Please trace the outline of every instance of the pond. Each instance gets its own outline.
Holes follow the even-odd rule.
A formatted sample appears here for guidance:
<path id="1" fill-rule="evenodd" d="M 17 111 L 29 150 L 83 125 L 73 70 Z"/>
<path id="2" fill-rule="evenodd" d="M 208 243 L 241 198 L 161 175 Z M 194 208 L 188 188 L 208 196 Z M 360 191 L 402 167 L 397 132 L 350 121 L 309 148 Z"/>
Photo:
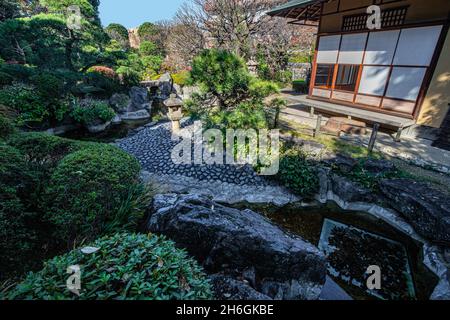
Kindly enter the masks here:
<path id="1" fill-rule="evenodd" d="M 328 274 L 335 281 L 350 295 L 356 300 L 371 300 L 375 299 L 396 300 L 428 300 L 438 282 L 438 278 L 423 264 L 422 244 L 412 239 L 407 235 L 397 230 L 385 222 L 366 213 L 343 211 L 336 205 L 331 203 L 325 206 L 313 208 L 286 208 L 274 210 L 265 210 L 267 217 L 275 223 L 289 232 L 298 235 L 320 248 L 326 254 L 328 265 Z M 368 290 L 366 283 L 369 276 L 366 272 L 368 267 L 374 265 L 379 266 L 381 270 L 381 290 Z"/>
<path id="2" fill-rule="evenodd" d="M 115 141 L 126 137 L 134 130 L 138 128 L 142 127 L 151 122 L 149 119 L 145 121 L 135 121 L 127 123 L 123 123 L 116 125 L 112 125 L 108 127 L 105 131 L 98 133 L 91 133 L 86 129 L 84 128 L 68 132 L 60 136 L 63 136 L 61 137 L 77 140 L 97 142 L 107 143 L 111 143 Z"/>
<path id="3" fill-rule="evenodd" d="M 77 140 L 107 143 L 112 143 L 119 139 L 122 139 L 128 136 L 131 132 L 152 122 L 168 121 L 167 118 L 167 109 L 164 105 L 163 100 L 154 98 L 152 100 L 152 119 L 121 122 L 121 124 L 111 125 L 104 131 L 99 133 L 90 133 L 87 129 L 83 128 L 65 133 L 61 137 Z"/>

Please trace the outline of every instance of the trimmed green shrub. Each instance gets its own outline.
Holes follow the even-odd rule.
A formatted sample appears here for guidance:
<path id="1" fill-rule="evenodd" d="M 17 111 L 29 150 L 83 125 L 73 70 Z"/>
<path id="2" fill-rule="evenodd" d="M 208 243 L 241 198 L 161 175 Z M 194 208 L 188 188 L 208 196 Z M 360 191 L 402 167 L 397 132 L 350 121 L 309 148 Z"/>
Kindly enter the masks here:
<path id="1" fill-rule="evenodd" d="M 16 85 L 6 86 L 0 90 L 0 103 L 19 112 L 19 116 L 17 120 L 20 125 L 22 125 L 26 122 L 43 122 L 50 114 L 45 102 L 39 94 L 34 86 L 23 84 L 14 84 Z"/>
<path id="2" fill-rule="evenodd" d="M 159 51 L 158 53 L 159 50 L 157 46 L 154 42 L 148 41 L 142 41 L 140 45 L 139 52 L 141 56 L 147 56 L 158 55 Z"/>
<path id="3" fill-rule="evenodd" d="M 157 34 L 158 32 L 158 27 L 152 23 L 150 22 L 144 22 L 138 29 L 138 35 L 141 41 L 152 41 Z"/>
<path id="4" fill-rule="evenodd" d="M 312 63 L 313 59 L 313 57 L 311 54 L 307 53 L 298 53 L 294 54 L 289 58 L 289 62 L 292 63 Z"/>
<path id="5" fill-rule="evenodd" d="M 5 139 L 15 131 L 15 128 L 11 121 L 7 118 L 0 114 L 0 139 Z"/>
<path id="6" fill-rule="evenodd" d="M 54 167 L 67 155 L 73 152 L 78 151 L 89 146 L 90 144 L 86 142 L 82 142 L 63 138 L 43 133 L 31 132 L 29 133 L 21 133 L 13 135 L 8 139 L 8 143 L 14 146 L 18 149 L 25 155 L 28 162 L 34 163 L 40 166 Z"/>
<path id="7" fill-rule="evenodd" d="M 212 49 L 210 50 L 205 50 L 193 60 L 191 75 L 191 79 L 193 83 L 199 85 L 203 93 L 208 93 L 215 97 L 218 101 L 221 108 L 225 109 L 234 107 L 248 95 L 251 77 L 243 60 L 230 52 L 222 50 Z"/>
<path id="8" fill-rule="evenodd" d="M 11 64 L 5 63 L 0 66 L 0 71 L 9 75 L 14 79 L 18 81 L 26 81 L 35 74 L 36 70 L 35 68 L 18 64 Z"/>
<path id="9" fill-rule="evenodd" d="M 66 241 L 69 245 L 74 241 L 86 238 L 93 239 L 103 232 L 109 223 L 113 221 L 119 207 L 127 197 L 130 191 L 138 182 L 140 166 L 136 159 L 114 146 L 98 144 L 94 144 L 87 148 L 73 153 L 64 158 L 57 167 L 51 177 L 47 191 L 48 207 L 46 218 L 56 226 L 55 236 Z"/>
<path id="10" fill-rule="evenodd" d="M 296 80 L 292 82 L 292 86 L 294 91 L 296 92 L 303 93 L 307 93 L 308 91 L 308 85 L 306 81 L 304 80 Z"/>
<path id="11" fill-rule="evenodd" d="M 267 128 L 267 123 L 263 105 L 248 103 L 250 102 L 245 102 L 240 104 L 231 112 L 227 112 L 222 120 L 226 127 L 224 128 L 241 129 L 262 129 Z M 216 123 L 213 127 L 217 127 L 220 123 Z"/>
<path id="12" fill-rule="evenodd" d="M 47 96 L 47 94 L 42 94 L 39 89 L 32 85 L 20 83 L 3 87 L 0 91 L 0 103 L 17 111 L 19 115 L 16 120 L 19 125 L 37 125 L 41 126 L 61 121 L 69 110 L 69 105 L 68 101 L 61 99 L 52 99 Z"/>
<path id="13" fill-rule="evenodd" d="M 82 124 L 86 125 L 90 125 L 95 124 L 98 122 L 107 122 L 113 119 L 115 115 L 114 110 L 109 106 L 108 102 L 99 100 L 94 100 L 86 99 L 84 100 L 79 100 L 73 108 L 71 112 L 71 117 L 76 121 Z"/>
<path id="14" fill-rule="evenodd" d="M 30 78 L 30 81 L 34 84 L 41 95 L 47 99 L 57 99 L 61 98 L 64 94 L 64 81 L 53 74 L 48 72 L 43 72 Z"/>
<path id="15" fill-rule="evenodd" d="M 10 85 L 14 80 L 14 78 L 10 75 L 8 73 L 2 72 L 0 70 L 0 86 L 6 85 Z"/>
<path id="16" fill-rule="evenodd" d="M 32 197 L 34 179 L 29 170 L 23 154 L 18 150 L 12 147 L 0 143 L 0 255 L 1 259 L 0 268 L 0 280 L 10 273 L 23 270 L 31 265 L 37 248 L 36 243 L 37 234 L 33 229 L 35 218 L 33 213 L 29 211 Z M 29 202 L 21 200 L 28 198 Z"/>
<path id="17" fill-rule="evenodd" d="M 280 160 L 280 166 L 277 178 L 288 188 L 300 196 L 308 198 L 314 195 L 318 191 L 319 185 L 319 180 L 315 168 L 306 158 L 302 151 L 294 148 L 284 151 Z"/>
<path id="18" fill-rule="evenodd" d="M 249 87 L 249 93 L 250 97 L 254 100 L 261 101 L 265 98 L 273 94 L 275 94 L 279 93 L 280 89 L 276 83 L 270 81 L 262 80 L 261 80 L 257 78 L 253 78 L 250 82 Z"/>
<path id="19" fill-rule="evenodd" d="M 119 79 L 113 78 L 104 74 L 100 72 L 95 71 L 91 71 L 86 73 L 83 78 L 84 84 L 80 86 L 80 85 L 75 89 L 75 93 L 90 94 L 97 98 L 103 99 L 103 98 L 107 99 L 113 94 L 117 92 L 121 92 L 123 88 L 120 83 Z"/>
<path id="20" fill-rule="evenodd" d="M 211 288 L 202 270 L 194 260 L 188 257 L 185 251 L 176 248 L 173 242 L 154 235 L 141 235 L 120 233 L 110 237 L 105 237 L 94 242 L 91 246 L 99 249 L 93 254 L 83 254 L 79 248 L 65 255 L 57 257 L 47 262 L 42 270 L 36 273 L 30 273 L 24 281 L 7 293 L 5 298 L 13 300 L 25 299 L 30 300 L 169 300 L 177 299 L 186 300 L 212 299 Z M 66 287 L 67 275 L 66 271 L 68 266 L 80 265 L 82 286 L 79 296 L 69 291 Z"/>

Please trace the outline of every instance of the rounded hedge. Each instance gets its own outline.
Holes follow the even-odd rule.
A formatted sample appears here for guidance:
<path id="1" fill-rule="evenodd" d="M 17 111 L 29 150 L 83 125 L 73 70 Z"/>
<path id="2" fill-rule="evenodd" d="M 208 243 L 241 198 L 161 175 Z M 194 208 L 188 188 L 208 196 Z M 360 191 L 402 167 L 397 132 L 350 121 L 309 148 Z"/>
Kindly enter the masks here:
<path id="1" fill-rule="evenodd" d="M 130 191 L 135 188 L 139 181 L 140 165 L 136 159 L 118 148 L 110 145 L 93 144 L 86 148 L 68 155 L 58 164 L 51 177 L 46 192 L 48 202 L 46 218 L 56 226 L 55 237 L 67 241 L 68 245 L 78 240 L 89 239 L 96 239 L 114 218 L 122 203 L 127 198 Z"/>
<path id="2" fill-rule="evenodd" d="M 48 261 L 40 272 L 29 274 L 25 280 L 6 294 L 6 299 L 69 300 L 190 300 L 208 299 L 212 298 L 210 285 L 201 269 L 195 261 L 187 256 L 184 250 L 177 249 L 172 241 L 153 235 L 120 233 L 113 236 L 100 239 L 91 244 L 94 253 L 84 254 L 80 248 Z M 69 275 L 65 272 L 69 266 L 80 266 L 81 289 L 78 295 L 68 290 L 66 284 Z"/>
<path id="3" fill-rule="evenodd" d="M 9 144 L 14 146 L 26 155 L 28 161 L 39 164 L 40 166 L 45 165 L 52 167 L 57 165 L 64 157 L 73 152 L 78 151 L 93 144 L 90 143 L 67 139 L 45 133 L 33 132 L 27 133 L 20 133 L 10 136 L 8 140 Z"/>
<path id="4" fill-rule="evenodd" d="M 0 255 L 1 259 L 0 268 L 0 280 L 11 272 L 23 270 L 25 266 L 29 266 L 36 249 L 35 241 L 37 235 L 31 227 L 34 220 L 33 214 L 28 211 L 30 204 L 23 200 L 27 196 L 32 192 L 33 186 L 33 178 L 30 173 L 24 156 L 20 151 L 10 146 L 0 144 Z"/>
<path id="5" fill-rule="evenodd" d="M 0 139 L 2 139 L 6 138 L 15 131 L 15 128 L 12 122 L 7 118 L 0 114 Z"/>

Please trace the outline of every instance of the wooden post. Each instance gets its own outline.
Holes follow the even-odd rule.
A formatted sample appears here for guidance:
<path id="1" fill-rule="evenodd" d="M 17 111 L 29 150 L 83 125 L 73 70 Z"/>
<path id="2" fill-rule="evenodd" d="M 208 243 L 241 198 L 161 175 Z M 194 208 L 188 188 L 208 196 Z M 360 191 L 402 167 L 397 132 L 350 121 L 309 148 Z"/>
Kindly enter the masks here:
<path id="1" fill-rule="evenodd" d="M 372 153 L 374 148 L 377 137 L 378 132 L 381 124 L 375 123 L 373 128 L 369 143 L 368 148 L 369 153 Z"/>
<path id="2" fill-rule="evenodd" d="M 403 129 L 404 128 L 400 127 L 397 132 L 394 140 L 395 142 L 399 142 L 401 141 L 401 137 L 403 130 Z"/>
<path id="3" fill-rule="evenodd" d="M 322 121 L 322 115 L 319 114 L 317 120 L 316 128 L 314 133 L 314 137 L 318 137 L 320 133 Z"/>
<path id="4" fill-rule="evenodd" d="M 310 109 L 310 117 L 313 118 L 314 118 L 314 116 L 315 108 L 311 106 Z"/>

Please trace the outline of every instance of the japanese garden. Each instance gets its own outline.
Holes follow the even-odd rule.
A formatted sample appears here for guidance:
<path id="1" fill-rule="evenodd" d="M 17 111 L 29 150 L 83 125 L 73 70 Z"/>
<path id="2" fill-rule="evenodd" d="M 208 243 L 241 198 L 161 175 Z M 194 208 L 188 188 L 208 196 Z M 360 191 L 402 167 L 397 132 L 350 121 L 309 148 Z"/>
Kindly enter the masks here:
<path id="1" fill-rule="evenodd" d="M 366 22 L 373 0 L 358 6 L 347 0 L 187 0 L 175 8 L 173 16 L 158 20 L 139 21 L 139 25 L 122 25 L 120 14 L 105 22 L 102 9 L 116 5 L 105 0 L 0 0 L 0 300 L 261 300 L 450 300 L 450 66 L 447 59 L 450 48 L 450 4 L 444 0 L 428 0 L 435 5 L 423 10 L 423 0 L 404 0 L 379 4 L 380 25 L 373 31 Z M 411 52 L 415 40 L 426 44 Z"/>

